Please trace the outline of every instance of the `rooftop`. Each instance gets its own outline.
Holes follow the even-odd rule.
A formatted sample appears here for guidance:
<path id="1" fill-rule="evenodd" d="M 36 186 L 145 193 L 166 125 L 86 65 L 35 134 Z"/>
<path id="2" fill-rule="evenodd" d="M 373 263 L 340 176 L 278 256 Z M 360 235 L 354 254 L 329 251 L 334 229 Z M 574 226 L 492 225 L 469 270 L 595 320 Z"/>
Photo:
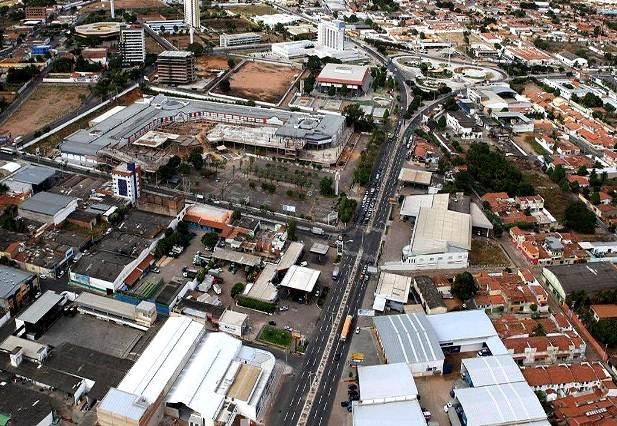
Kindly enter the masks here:
<path id="1" fill-rule="evenodd" d="M 33 185 L 39 185 L 43 183 L 48 179 L 54 176 L 56 172 L 55 170 L 48 167 L 32 165 L 23 168 L 12 177 L 16 181 Z"/>
<path id="2" fill-rule="evenodd" d="M 383 297 L 386 299 L 401 303 L 407 303 L 411 286 L 412 279 L 413 278 L 386 272 L 381 272 L 375 293 L 375 294 Z"/>
<path id="3" fill-rule="evenodd" d="M 405 363 L 396 363 L 392 364 L 388 364 L 369 366 L 358 366 L 358 376 L 362 403 L 375 403 L 386 402 L 394 400 L 411 400 L 417 398 L 418 391 L 409 366 Z"/>
<path id="4" fill-rule="evenodd" d="M 0 265 L 0 299 L 5 299 L 14 294 L 22 283 L 34 277 L 33 274 L 14 268 L 8 266 Z"/>
<path id="5" fill-rule="evenodd" d="M 286 287 L 306 292 L 312 292 L 319 278 L 321 272 L 313 269 L 296 265 L 292 265 L 288 270 L 288 271 L 283 278 L 280 284 L 281 287 Z"/>
<path id="6" fill-rule="evenodd" d="M 51 290 L 47 290 L 37 299 L 23 312 L 16 319 L 32 324 L 35 324 L 42 318 L 62 300 L 64 297 Z"/>
<path id="7" fill-rule="evenodd" d="M 609 262 L 596 262 L 592 263 L 587 263 L 567 265 L 550 266 L 545 268 L 555 276 L 566 294 L 570 293 L 577 290 L 584 290 L 589 294 L 608 289 L 612 289 L 617 287 L 617 268 Z"/>
<path id="8" fill-rule="evenodd" d="M 520 369 L 513 359 L 511 354 L 506 355 L 492 356 L 487 356 L 472 358 L 466 358 L 462 359 L 462 363 L 471 381 L 473 387 L 478 387 L 508 383 L 521 382 L 525 382 L 525 379 Z"/>
<path id="9" fill-rule="evenodd" d="M 19 205 L 19 209 L 47 215 L 54 215 L 68 206 L 72 202 L 77 200 L 77 198 L 62 195 L 48 192 L 39 192 Z"/>
<path id="10" fill-rule="evenodd" d="M 360 85 L 363 83 L 368 74 L 369 70 L 368 66 L 327 63 L 317 77 L 317 82 L 322 82 L 343 83 L 347 82 Z"/>
<path id="11" fill-rule="evenodd" d="M 427 208 L 421 207 L 414 228 L 411 244 L 411 254 L 414 255 L 447 252 L 453 248 L 460 250 L 471 250 L 471 231 L 472 227 L 471 218 L 469 214 L 435 208 Z"/>

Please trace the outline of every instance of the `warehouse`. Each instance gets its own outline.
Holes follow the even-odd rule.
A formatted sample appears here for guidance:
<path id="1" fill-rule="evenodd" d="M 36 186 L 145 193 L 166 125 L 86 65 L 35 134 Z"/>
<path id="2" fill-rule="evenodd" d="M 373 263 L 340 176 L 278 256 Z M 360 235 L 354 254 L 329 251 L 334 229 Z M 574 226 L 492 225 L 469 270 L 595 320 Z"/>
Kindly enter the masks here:
<path id="1" fill-rule="evenodd" d="M 78 199 L 76 198 L 48 192 L 39 192 L 19 205 L 19 216 L 37 222 L 49 224 L 58 225 L 65 221 L 70 214 L 75 211 L 78 205 Z"/>
<path id="2" fill-rule="evenodd" d="M 590 263 L 544 267 L 542 274 L 541 279 L 546 286 L 557 298 L 560 302 L 564 302 L 567 296 L 573 292 L 578 291 L 584 291 L 588 296 L 592 297 L 601 291 L 617 289 L 617 268 L 609 262 L 597 262 Z"/>
<path id="3" fill-rule="evenodd" d="M 146 332 L 154 323 L 157 317 L 156 308 L 153 302 L 143 301 L 136 305 L 131 304 L 107 297 L 101 296 L 84 291 L 76 298 L 75 303 L 80 313 L 90 315 L 107 321 L 111 321 L 121 325 L 126 325 Z"/>
<path id="4" fill-rule="evenodd" d="M 37 299 L 23 312 L 16 318 L 16 333 L 21 336 L 25 335 L 28 339 L 35 340 L 45 331 L 50 327 L 53 321 L 60 315 L 65 298 L 51 290 L 47 290 Z"/>
<path id="5" fill-rule="evenodd" d="M 394 425 L 427 425 L 418 400 L 418 392 L 408 364 L 402 363 L 390 364 L 358 367 L 358 376 L 360 395 L 360 401 L 353 401 L 353 426 Z"/>
<path id="6" fill-rule="evenodd" d="M 414 285 L 413 287 L 419 297 L 421 303 L 426 313 L 430 315 L 433 314 L 442 314 L 447 312 L 447 308 L 443 300 L 441 293 L 438 291 L 431 278 L 427 276 L 418 276 L 413 278 Z"/>
<path id="7" fill-rule="evenodd" d="M 409 293 L 411 288 L 412 278 L 385 272 L 381 272 L 375 292 L 375 299 L 373 305 L 373 309 L 382 312 L 388 307 L 391 309 L 402 312 L 403 308 L 403 305 L 407 304 Z"/>
<path id="8" fill-rule="evenodd" d="M 10 186 L 12 181 L 30 186 L 33 193 L 36 193 L 49 188 L 53 182 L 53 179 L 56 173 L 56 170 L 43 166 L 30 165 L 23 168 L 12 176 L 6 183 Z"/>
<path id="9" fill-rule="evenodd" d="M 277 274 L 277 265 L 270 263 L 266 263 L 263 269 L 253 284 L 249 283 L 247 286 L 246 295 L 251 298 L 265 301 L 270 303 L 274 303 L 278 297 L 278 291 L 273 282 Z"/>
<path id="10" fill-rule="evenodd" d="M 511 383 L 475 388 L 467 388 L 455 389 L 455 395 L 462 409 L 461 415 L 463 424 L 470 426 L 523 425 L 527 424 L 535 426 L 550 426 L 545 412 L 536 395 L 526 382 Z"/>
<path id="11" fill-rule="evenodd" d="M 408 314 L 406 315 L 395 315 L 374 317 L 373 321 L 377 332 L 377 337 L 380 348 L 387 363 L 408 363 L 414 376 L 441 374 L 445 357 L 438 340 L 425 314 Z"/>
<path id="12" fill-rule="evenodd" d="M 32 362 L 41 363 L 46 359 L 49 353 L 49 347 L 46 345 L 12 335 L 9 335 L 0 345 L 0 352 L 13 353 L 13 354 L 20 350 L 23 357 Z"/>
<path id="13" fill-rule="evenodd" d="M 328 92 L 332 90 L 336 92 L 343 90 L 347 90 L 352 96 L 359 96 L 367 92 L 370 86 L 370 74 L 368 66 L 353 65 L 328 63 L 324 67 L 316 79 L 318 87 L 321 92 Z"/>
<path id="14" fill-rule="evenodd" d="M 525 379 L 520 369 L 510 354 L 495 356 L 487 356 L 462 359 L 461 370 L 461 375 L 467 384 L 471 387 L 477 387 L 499 385 L 508 383 L 525 382 Z"/>

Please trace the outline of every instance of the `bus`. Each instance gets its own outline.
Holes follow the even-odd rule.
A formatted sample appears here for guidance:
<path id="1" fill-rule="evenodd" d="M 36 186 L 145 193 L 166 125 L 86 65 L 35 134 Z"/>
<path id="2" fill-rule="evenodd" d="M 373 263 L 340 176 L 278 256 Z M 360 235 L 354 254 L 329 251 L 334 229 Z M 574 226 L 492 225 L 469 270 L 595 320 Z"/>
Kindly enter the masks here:
<path id="1" fill-rule="evenodd" d="M 340 341 L 345 342 L 347 338 L 347 336 L 350 330 L 352 321 L 352 316 L 348 315 L 346 318 L 342 329 Z"/>

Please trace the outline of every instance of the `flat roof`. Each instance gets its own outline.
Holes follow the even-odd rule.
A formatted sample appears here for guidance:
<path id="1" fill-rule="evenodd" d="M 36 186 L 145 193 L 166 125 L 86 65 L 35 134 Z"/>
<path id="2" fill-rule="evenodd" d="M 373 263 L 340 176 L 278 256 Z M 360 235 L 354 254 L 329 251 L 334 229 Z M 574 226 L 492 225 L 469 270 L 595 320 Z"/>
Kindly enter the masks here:
<path id="1" fill-rule="evenodd" d="M 22 283 L 34 277 L 33 274 L 11 267 L 3 265 L 0 265 L 0 299 L 5 299 L 14 294 Z"/>
<path id="2" fill-rule="evenodd" d="M 85 291 L 76 298 L 75 302 L 79 307 L 88 308 L 98 311 L 112 314 L 124 318 L 134 319 L 136 315 L 136 306 L 122 301 L 98 295 Z"/>
<path id="3" fill-rule="evenodd" d="M 511 383 L 475 388 L 455 388 L 455 394 L 464 411 L 469 426 L 518 424 L 534 422 L 534 425 L 549 425 L 546 414 L 534 392 L 526 382 Z"/>
<path id="4" fill-rule="evenodd" d="M 410 183 L 415 183 L 427 186 L 430 185 L 432 177 L 432 173 L 424 170 L 420 170 L 408 168 L 402 168 L 399 174 L 398 179 L 403 182 Z"/>
<path id="5" fill-rule="evenodd" d="M 264 268 L 256 280 L 247 293 L 247 296 L 253 298 L 270 302 L 274 301 L 278 297 L 278 292 L 276 286 L 272 282 L 276 274 L 277 269 L 277 265 L 269 263 L 266 263 Z"/>
<path id="6" fill-rule="evenodd" d="M 310 249 L 310 252 L 315 254 L 322 255 L 326 255 L 329 250 L 329 246 L 327 244 L 317 243 L 313 243 Z"/>
<path id="7" fill-rule="evenodd" d="M 297 262 L 301 255 L 304 248 L 304 244 L 299 242 L 291 242 L 289 246 L 285 252 L 281 257 L 278 264 L 277 269 L 280 271 L 289 269 L 293 265 Z"/>
<path id="8" fill-rule="evenodd" d="M 433 280 L 427 276 L 415 276 L 414 279 L 414 285 L 417 291 L 430 309 L 441 307 L 446 308 L 443 298 L 441 294 L 434 284 Z"/>
<path id="9" fill-rule="evenodd" d="M 176 51 L 171 51 L 167 50 L 162 52 L 157 56 L 160 58 L 187 58 L 193 55 L 193 53 L 189 51 L 184 51 L 180 50 Z"/>
<path id="10" fill-rule="evenodd" d="M 7 352 L 11 352 L 18 347 L 22 347 L 24 356 L 28 358 L 35 359 L 39 359 L 39 354 L 47 349 L 47 345 L 41 344 L 31 340 L 26 339 L 12 335 L 9 335 L 5 340 L 0 343 L 0 349 Z"/>
<path id="11" fill-rule="evenodd" d="M 149 406 L 147 402 L 142 397 L 111 387 L 97 408 L 99 410 L 117 413 L 121 413 L 123 417 L 138 422 L 143 417 Z"/>
<path id="12" fill-rule="evenodd" d="M 60 295 L 51 290 L 47 290 L 37 299 L 23 312 L 16 319 L 32 324 L 35 324 L 52 309 L 64 298 Z"/>
<path id="13" fill-rule="evenodd" d="M 30 165 L 27 167 L 23 168 L 12 177 L 16 181 L 33 185 L 39 185 L 55 175 L 56 171 L 48 167 L 41 166 L 35 165 Z"/>
<path id="14" fill-rule="evenodd" d="M 423 194 L 406 196 L 403 200 L 400 212 L 400 216 L 406 216 L 417 217 L 421 207 L 432 208 L 438 208 L 447 210 L 448 208 L 449 194 L 444 193 L 442 194 Z"/>
<path id="15" fill-rule="evenodd" d="M 489 318 L 483 310 L 468 310 L 464 311 L 449 312 L 442 314 L 428 315 L 427 319 L 439 342 L 455 342 L 463 340 L 486 338 L 498 335 Z"/>
<path id="16" fill-rule="evenodd" d="M 417 400 L 405 401 L 392 402 L 381 404 L 360 404 L 356 402 L 353 403 L 353 426 L 373 426 L 377 425 L 388 426 L 395 425 L 418 426 L 426 426 L 427 423 L 420 406 Z"/>
<path id="17" fill-rule="evenodd" d="M 474 387 L 478 387 L 518 382 L 525 382 L 525 379 L 520 369 L 513 359 L 511 354 L 506 355 L 492 356 L 485 356 L 473 358 L 466 358 L 462 359 L 462 363 Z"/>
<path id="18" fill-rule="evenodd" d="M 379 277 L 379 280 L 374 294 L 380 296 L 387 300 L 390 300 L 404 304 L 407 303 L 411 286 L 412 279 L 413 278 L 386 272 L 382 272 Z"/>
<path id="19" fill-rule="evenodd" d="M 609 262 L 595 262 L 593 263 L 588 263 L 568 265 L 562 265 L 545 267 L 545 269 L 551 272 L 558 280 L 566 295 L 573 291 L 580 290 L 585 290 L 588 294 L 597 292 L 603 290 L 612 289 L 617 287 L 617 268 Z"/>
<path id="20" fill-rule="evenodd" d="M 247 321 L 248 315 L 244 313 L 233 311 L 227 309 L 221 316 L 219 320 L 220 323 L 224 323 L 234 325 L 241 326 Z"/>
<path id="21" fill-rule="evenodd" d="M 255 366 L 247 364 L 240 364 L 240 365 L 233 383 L 229 389 L 227 395 L 228 397 L 242 401 L 247 401 L 249 398 L 262 372 L 261 369 Z"/>
<path id="22" fill-rule="evenodd" d="M 435 208 L 427 208 L 421 207 L 415 224 L 411 244 L 411 251 L 412 255 L 448 252 L 453 247 L 460 250 L 471 250 L 471 233 L 472 229 L 471 218 L 469 214 Z"/>
<path id="23" fill-rule="evenodd" d="M 134 365 L 129 371 L 117 387 L 121 391 L 144 397 L 149 404 L 153 404 L 170 384 L 178 370 L 182 368 L 185 361 L 192 353 L 196 345 L 203 335 L 205 330 L 203 325 L 187 317 L 180 316 L 168 318 Z"/>
<path id="24" fill-rule="evenodd" d="M 213 258 L 234 263 L 251 267 L 255 267 L 261 263 L 261 257 L 241 252 L 216 247 L 212 254 Z"/>
<path id="25" fill-rule="evenodd" d="M 416 399 L 418 395 L 418 391 L 409 366 L 405 363 L 388 364 L 369 366 L 358 366 L 358 375 L 361 400 L 363 403 L 374 402 L 386 402 L 394 400 L 410 399 Z"/>
<path id="26" fill-rule="evenodd" d="M 281 287 L 285 287 L 307 292 L 312 292 L 318 280 L 321 273 L 320 271 L 310 268 L 296 265 L 292 265 L 288 270 L 280 284 Z"/>
<path id="27" fill-rule="evenodd" d="M 72 202 L 78 200 L 76 198 L 48 192 L 39 192 L 34 195 L 19 205 L 19 210 L 24 210 L 47 215 L 54 215 L 61 210 L 67 207 Z"/>
<path id="28" fill-rule="evenodd" d="M 317 82 L 343 83 L 347 82 L 358 85 L 362 85 L 368 75 L 369 70 L 368 66 L 362 65 L 336 64 L 332 63 L 327 63 L 317 77 Z"/>
<path id="29" fill-rule="evenodd" d="M 413 314 L 393 315 L 373 317 L 373 321 L 377 330 L 381 344 L 382 344 L 388 363 L 397 363 L 404 362 L 409 364 L 444 360 L 445 357 L 441 348 L 438 340 L 425 314 Z"/>

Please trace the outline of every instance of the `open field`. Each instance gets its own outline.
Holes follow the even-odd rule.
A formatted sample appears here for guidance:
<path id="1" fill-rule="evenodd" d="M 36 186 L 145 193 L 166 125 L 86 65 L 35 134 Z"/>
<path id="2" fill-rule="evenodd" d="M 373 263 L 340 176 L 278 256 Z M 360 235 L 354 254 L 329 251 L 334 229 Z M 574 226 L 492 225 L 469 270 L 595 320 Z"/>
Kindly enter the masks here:
<path id="1" fill-rule="evenodd" d="M 267 325 L 265 325 L 262 329 L 259 335 L 258 340 L 278 346 L 284 347 L 288 347 L 291 342 L 291 334 L 289 331 Z"/>
<path id="2" fill-rule="evenodd" d="M 40 84 L 8 120 L 0 126 L 0 133 L 10 132 L 13 137 L 21 135 L 25 135 L 42 128 L 50 124 L 79 107 L 90 92 L 88 86 L 67 86 L 41 85 Z"/>
<path id="3" fill-rule="evenodd" d="M 551 181 L 549 177 L 542 173 L 537 171 L 524 171 L 524 175 L 529 183 L 533 186 L 537 193 L 543 197 L 545 201 L 545 206 L 550 213 L 557 219 L 559 223 L 563 223 L 566 208 L 575 198 L 574 194 L 563 192 L 557 184 Z"/>
<path id="4" fill-rule="evenodd" d="M 241 17 L 237 17 L 235 18 L 224 18 L 226 19 L 214 18 L 202 19 L 201 22 L 202 26 L 208 27 L 216 31 L 230 33 L 237 33 L 248 32 L 258 27 L 250 21 Z"/>
<path id="5" fill-rule="evenodd" d="M 158 0 L 115 0 L 114 2 L 115 10 L 124 9 L 161 9 L 168 7 L 162 1 Z M 90 12 L 103 9 L 108 10 L 110 9 L 110 5 L 108 1 L 99 1 L 85 6 L 84 5 L 80 12 Z"/>
<path id="6" fill-rule="evenodd" d="M 499 244 L 489 241 L 479 240 L 472 240 L 470 255 L 470 264 L 473 266 L 500 266 L 510 264 L 505 254 L 499 245 Z"/>
<path id="7" fill-rule="evenodd" d="M 274 8 L 266 4 L 250 4 L 243 6 L 235 6 L 225 9 L 234 13 L 249 17 L 255 16 L 276 14 L 278 12 Z"/>
<path id="8" fill-rule="evenodd" d="M 198 77 L 203 78 L 215 78 L 221 70 L 228 70 L 229 67 L 227 58 L 223 56 L 201 56 L 196 58 L 196 70 Z"/>
<path id="9" fill-rule="evenodd" d="M 227 94 L 234 96 L 256 101 L 260 101 L 272 103 L 278 103 L 284 95 L 295 78 L 300 71 L 294 68 L 281 64 L 277 64 L 261 62 L 246 62 L 235 71 L 228 78 L 231 89 Z M 215 91 L 222 93 L 218 87 Z"/>

